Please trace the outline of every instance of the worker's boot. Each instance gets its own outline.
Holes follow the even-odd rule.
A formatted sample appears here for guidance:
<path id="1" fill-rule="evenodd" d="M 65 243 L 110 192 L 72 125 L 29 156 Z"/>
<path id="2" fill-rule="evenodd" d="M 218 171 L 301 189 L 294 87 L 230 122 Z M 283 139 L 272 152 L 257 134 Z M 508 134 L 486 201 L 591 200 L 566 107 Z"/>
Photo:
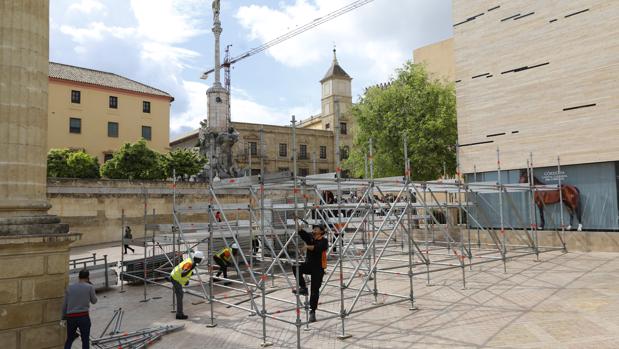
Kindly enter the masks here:
<path id="1" fill-rule="evenodd" d="M 301 288 L 298 290 L 298 294 L 300 295 L 304 295 L 307 296 L 308 294 L 308 289 L 306 288 Z M 292 293 L 297 294 L 297 290 L 295 289 L 293 289 Z"/>
<path id="2" fill-rule="evenodd" d="M 180 320 L 184 320 L 188 319 L 188 316 L 184 314 L 177 314 L 176 317 L 176 319 Z"/>
<path id="3" fill-rule="evenodd" d="M 316 319 L 315 310 L 311 310 L 309 314 L 309 322 L 314 323 L 312 322 L 316 322 Z"/>

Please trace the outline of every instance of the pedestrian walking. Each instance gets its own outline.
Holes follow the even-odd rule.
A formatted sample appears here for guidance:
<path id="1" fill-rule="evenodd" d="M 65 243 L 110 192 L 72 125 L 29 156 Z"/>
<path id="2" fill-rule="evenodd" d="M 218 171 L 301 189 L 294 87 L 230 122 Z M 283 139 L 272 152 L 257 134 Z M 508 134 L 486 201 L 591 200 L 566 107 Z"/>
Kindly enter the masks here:
<path id="1" fill-rule="evenodd" d="M 132 251 L 132 253 L 135 253 L 135 250 L 131 247 L 130 247 L 128 242 L 132 240 L 133 238 L 131 231 L 132 233 L 130 226 L 126 226 L 125 229 L 124 236 L 123 234 L 123 239 L 124 253 L 122 254 L 127 254 L 127 251 L 128 249 Z"/>

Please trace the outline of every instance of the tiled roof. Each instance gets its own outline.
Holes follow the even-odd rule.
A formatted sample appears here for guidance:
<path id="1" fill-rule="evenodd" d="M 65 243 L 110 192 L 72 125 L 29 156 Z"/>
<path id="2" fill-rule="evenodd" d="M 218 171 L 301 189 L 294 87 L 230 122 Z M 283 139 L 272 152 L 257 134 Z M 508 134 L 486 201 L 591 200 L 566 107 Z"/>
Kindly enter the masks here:
<path id="1" fill-rule="evenodd" d="M 54 78 L 90 84 L 142 93 L 167 97 L 174 100 L 171 95 L 163 91 L 146 85 L 116 74 L 58 63 L 49 62 L 49 77 Z"/>
<path id="2" fill-rule="evenodd" d="M 333 53 L 333 59 L 332 64 L 321 81 L 321 83 L 328 79 L 332 78 L 333 77 L 338 77 L 347 79 L 352 80 L 352 79 L 339 64 L 338 60 L 337 62 L 336 50 L 334 48 Z"/>

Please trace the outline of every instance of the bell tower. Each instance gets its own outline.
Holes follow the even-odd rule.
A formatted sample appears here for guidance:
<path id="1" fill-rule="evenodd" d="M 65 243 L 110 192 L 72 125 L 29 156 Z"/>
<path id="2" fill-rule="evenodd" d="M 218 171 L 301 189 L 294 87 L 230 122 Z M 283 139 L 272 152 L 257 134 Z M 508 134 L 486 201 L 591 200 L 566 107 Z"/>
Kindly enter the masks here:
<path id="1" fill-rule="evenodd" d="M 350 113 L 352 105 L 352 92 L 351 85 L 352 79 L 340 65 L 337 58 L 337 52 L 335 48 L 333 50 L 333 59 L 331 65 L 325 75 L 320 81 L 321 85 L 321 111 L 322 129 L 335 131 L 337 129 L 335 124 L 336 101 L 339 105 L 340 142 L 341 148 L 348 147 L 342 151 L 344 152 L 352 147 L 353 139 L 353 121 Z"/>

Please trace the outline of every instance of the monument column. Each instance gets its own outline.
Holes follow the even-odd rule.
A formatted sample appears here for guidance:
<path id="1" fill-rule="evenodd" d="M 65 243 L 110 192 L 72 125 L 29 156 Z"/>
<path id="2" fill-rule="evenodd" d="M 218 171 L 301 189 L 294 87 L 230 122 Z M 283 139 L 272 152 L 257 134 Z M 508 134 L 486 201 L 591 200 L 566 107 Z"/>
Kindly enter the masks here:
<path id="1" fill-rule="evenodd" d="M 15 348 L 61 348 L 65 333 L 59 325 L 63 293 L 68 280 L 69 244 L 79 238 L 79 234 L 68 234 L 68 225 L 60 223 L 58 217 L 46 214 L 50 207 L 46 198 L 47 108 L 48 92 L 49 0 L 24 0 L 18 1 L 0 0 L 0 266 L 0 341 L 2 347 Z"/>

